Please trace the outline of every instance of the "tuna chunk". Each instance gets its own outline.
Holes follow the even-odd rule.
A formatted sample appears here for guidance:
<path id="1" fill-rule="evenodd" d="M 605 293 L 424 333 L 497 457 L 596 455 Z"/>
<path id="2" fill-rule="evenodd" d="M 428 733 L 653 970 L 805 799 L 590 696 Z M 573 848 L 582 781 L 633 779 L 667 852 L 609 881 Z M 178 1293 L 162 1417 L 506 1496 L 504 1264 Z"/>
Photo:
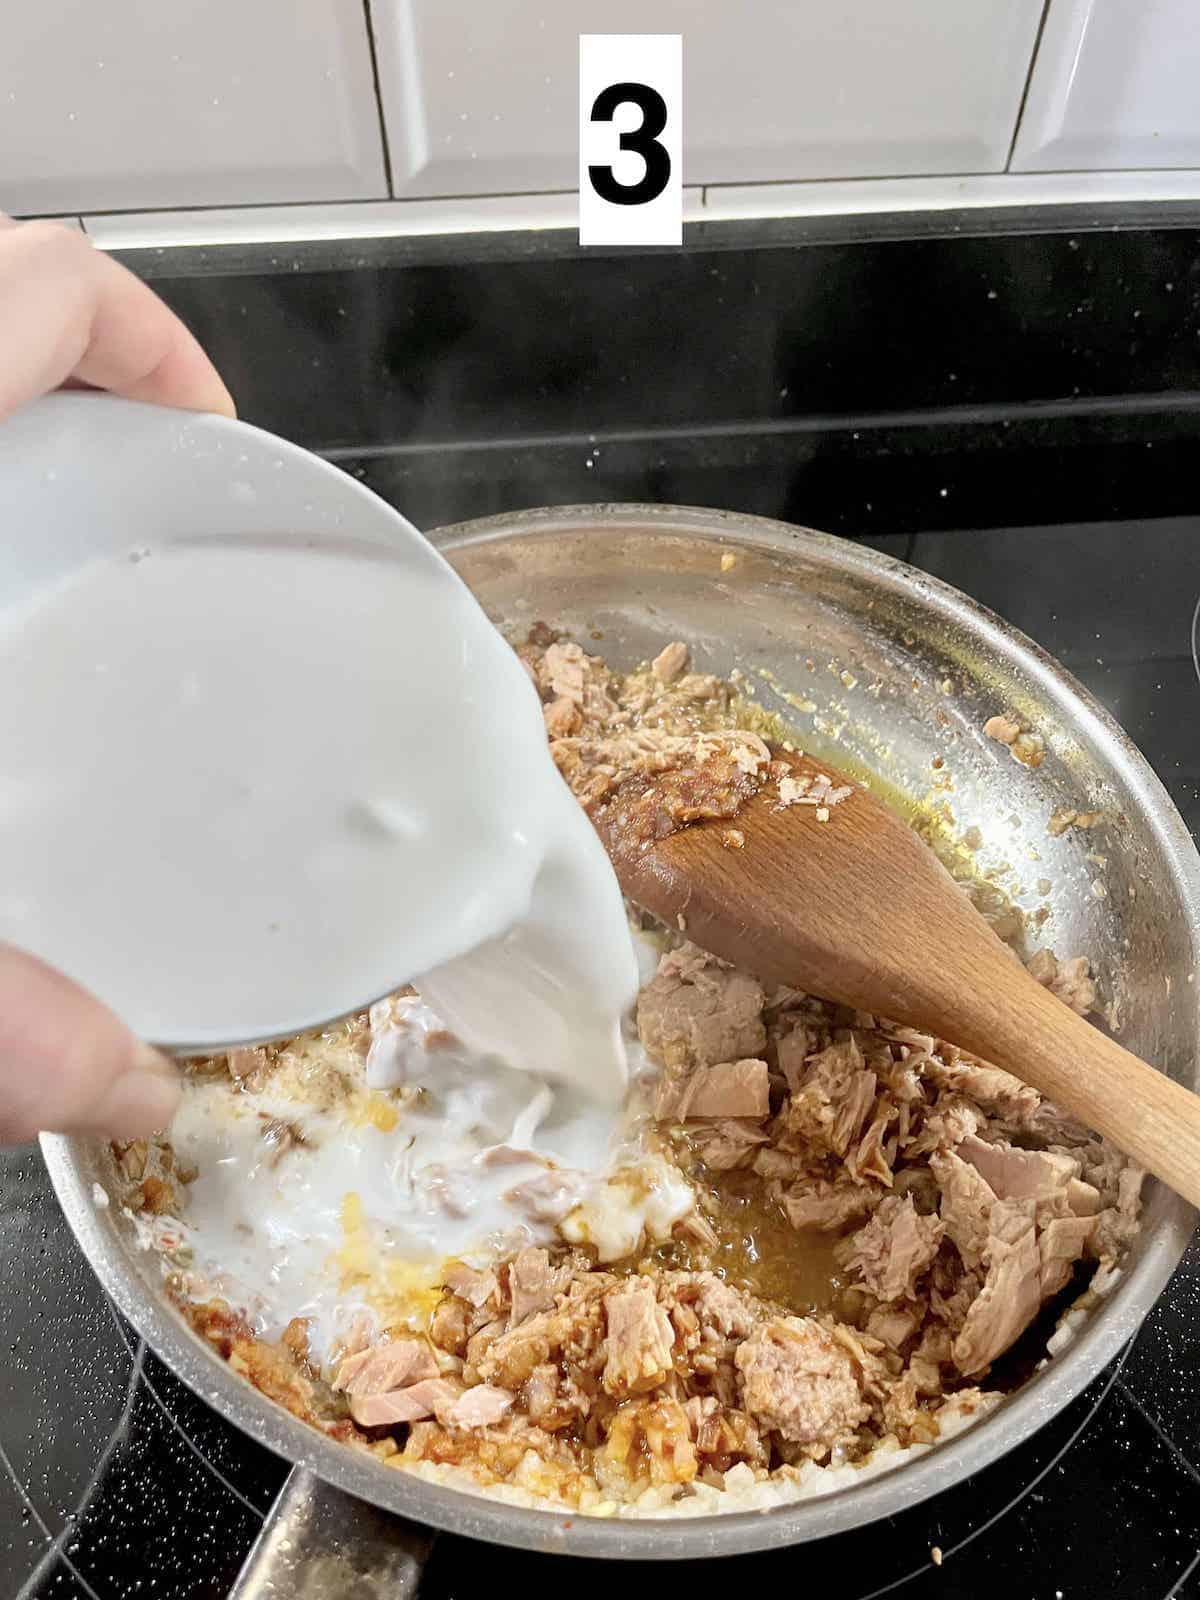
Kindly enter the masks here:
<path id="1" fill-rule="evenodd" d="M 724 1338 L 743 1339 L 753 1328 L 755 1320 L 751 1303 L 745 1295 L 710 1272 L 696 1275 L 694 1282 L 698 1293 L 694 1304 L 703 1326 L 718 1333 Z"/>
<path id="2" fill-rule="evenodd" d="M 594 1395 L 582 1388 L 571 1374 L 562 1372 L 557 1364 L 548 1361 L 534 1368 L 521 1390 L 520 1402 L 532 1422 L 538 1427 L 550 1432 L 577 1425 L 590 1413 Z"/>
<path id="3" fill-rule="evenodd" d="M 546 649 L 539 678 L 554 695 L 581 706 L 584 699 L 585 675 L 587 660 L 580 646 L 572 642 L 554 642 Z"/>
<path id="4" fill-rule="evenodd" d="M 941 1189 L 941 1218 L 946 1234 L 956 1246 L 965 1266 L 972 1268 L 981 1264 L 988 1240 L 990 1214 L 997 1197 L 977 1169 L 953 1153 L 934 1156 L 931 1163 Z"/>
<path id="5" fill-rule="evenodd" d="M 474 1339 L 468 1349 L 468 1361 L 477 1367 L 484 1379 L 500 1379 L 498 1386 L 516 1390 L 529 1379 L 535 1368 L 548 1362 L 554 1341 L 551 1335 L 550 1318 L 547 1313 L 537 1313 L 512 1329 L 502 1333 L 502 1324 L 496 1324 L 496 1333 L 476 1350 Z"/>
<path id="6" fill-rule="evenodd" d="M 508 1204 L 523 1211 L 533 1221 L 558 1223 L 579 1202 L 583 1185 L 578 1175 L 564 1173 L 554 1169 L 549 1169 L 521 1182 L 505 1193 L 504 1198 Z"/>
<path id="7" fill-rule="evenodd" d="M 767 1457 L 757 1426 L 743 1411 L 725 1408 L 714 1396 L 699 1396 L 686 1401 L 684 1410 L 698 1456 L 713 1458 L 713 1464 L 724 1470 L 737 1459 L 765 1465 Z"/>
<path id="8" fill-rule="evenodd" d="M 842 1158 L 860 1136 L 875 1101 L 876 1074 L 864 1069 L 863 1055 L 852 1035 L 809 1058 L 782 1116 L 788 1132 Z M 779 1044 L 781 1070 L 791 1079 L 795 1071 L 795 1063 L 789 1060 L 788 1047 L 794 1035 L 783 1038 Z"/>
<path id="9" fill-rule="evenodd" d="M 544 723 L 548 737 L 552 740 L 571 736 L 578 732 L 582 725 L 582 713 L 578 701 L 565 695 L 560 695 L 543 707 Z"/>
<path id="10" fill-rule="evenodd" d="M 236 1079 L 243 1079 L 267 1064 L 268 1058 L 265 1049 L 258 1047 L 240 1047 L 228 1053 L 226 1060 L 230 1075 Z"/>
<path id="11" fill-rule="evenodd" d="M 778 1067 L 785 1079 L 789 1095 L 793 1095 L 799 1092 L 804 1077 L 808 1058 L 816 1053 L 815 1045 L 818 1030 L 809 1027 L 802 1017 L 791 1019 L 791 1028 L 777 1038 L 776 1045 Z"/>
<path id="12" fill-rule="evenodd" d="M 648 1391 L 662 1383 L 672 1369 L 673 1328 L 666 1312 L 658 1305 L 653 1284 L 647 1280 L 634 1279 L 603 1297 L 607 1323 L 607 1357 L 602 1380 L 607 1392 L 620 1396 Z"/>
<path id="13" fill-rule="evenodd" d="M 880 1204 L 867 1224 L 853 1236 L 845 1253 L 846 1266 L 858 1274 L 867 1288 L 882 1302 L 917 1299 L 917 1281 L 930 1267 L 944 1232 L 938 1217 L 918 1215 L 911 1197 L 888 1196 Z"/>
<path id="14" fill-rule="evenodd" d="M 813 1319 L 788 1316 L 761 1325 L 738 1349 L 734 1359 L 741 1376 L 742 1406 L 764 1430 L 777 1432 L 783 1440 L 800 1445 L 821 1444 L 822 1451 L 842 1436 L 847 1436 L 871 1414 L 861 1391 L 856 1366 L 846 1349 Z"/>
<path id="15" fill-rule="evenodd" d="M 874 1118 L 866 1132 L 845 1156 L 845 1170 L 856 1184 L 873 1180 L 890 1187 L 892 1182 L 891 1161 L 894 1157 L 896 1141 L 887 1139 L 888 1130 L 896 1111 L 887 1096 L 880 1096 L 876 1104 Z"/>
<path id="16" fill-rule="evenodd" d="M 445 1269 L 443 1276 L 446 1287 L 459 1297 L 466 1300 L 478 1310 L 490 1300 L 498 1295 L 498 1281 L 495 1273 L 489 1269 L 479 1270 L 461 1262 L 451 1262 Z"/>
<path id="17" fill-rule="evenodd" d="M 1038 1111 L 1042 1100 L 1036 1091 L 1011 1074 L 961 1054 L 949 1046 L 942 1046 L 942 1054 L 931 1057 L 925 1066 L 925 1075 L 939 1088 L 953 1091 L 966 1097 L 987 1111 L 1018 1126 L 1025 1126 Z"/>
<path id="18" fill-rule="evenodd" d="M 493 1426 L 505 1416 L 514 1403 L 514 1396 L 505 1390 L 485 1384 L 479 1384 L 464 1391 L 444 1413 L 443 1419 L 449 1427 L 465 1430 Z"/>
<path id="19" fill-rule="evenodd" d="M 757 1174 L 765 1179 L 789 1182 L 802 1178 L 811 1164 L 801 1154 L 772 1147 L 768 1147 L 754 1152 L 750 1165 Z"/>
<path id="20" fill-rule="evenodd" d="M 512 1305 L 509 1326 L 514 1326 L 533 1314 L 553 1307 L 556 1295 L 570 1277 L 570 1269 L 556 1269 L 551 1267 L 548 1251 L 538 1248 L 527 1248 L 519 1253 L 509 1267 L 509 1288 Z"/>
<path id="21" fill-rule="evenodd" d="M 768 1135 L 762 1127 L 733 1119 L 717 1119 L 710 1124 L 696 1123 L 689 1130 L 692 1143 L 705 1164 L 714 1171 L 730 1170 L 752 1165 L 757 1152 L 768 1142 Z"/>
<path id="22" fill-rule="evenodd" d="M 898 1353 L 906 1343 L 918 1331 L 927 1312 L 927 1307 L 923 1302 L 914 1304 L 887 1305 L 876 1308 L 868 1317 L 865 1330 L 868 1336 L 879 1341 Z"/>
<path id="23" fill-rule="evenodd" d="M 480 1369 L 491 1354 L 493 1347 L 502 1343 L 507 1324 L 504 1316 L 480 1323 L 477 1316 L 474 1328 L 466 1344 L 465 1358 L 467 1366 Z"/>
<path id="24" fill-rule="evenodd" d="M 764 996 L 761 986 L 746 974 L 736 972 L 687 944 L 663 957 L 656 977 L 642 989 L 638 999 L 637 1020 L 642 1044 L 653 1061 L 670 1066 L 702 1067 L 760 1057 L 767 1039 L 762 1016 Z"/>
<path id="25" fill-rule="evenodd" d="M 656 679 L 665 684 L 673 683 L 687 671 L 689 666 L 689 648 L 678 640 L 667 644 L 652 663 L 652 672 Z"/>
<path id="26" fill-rule="evenodd" d="M 971 1305 L 961 1329 L 952 1346 L 952 1358 L 965 1377 L 980 1373 L 1007 1350 L 1033 1320 L 1041 1304 L 1041 1263 L 1033 1219 L 1010 1202 L 997 1202 L 992 1211 L 991 1226 L 984 1254 L 986 1276 L 983 1287 Z"/>
<path id="27" fill-rule="evenodd" d="M 866 1215 L 876 1204 L 880 1191 L 877 1187 L 844 1183 L 832 1183 L 822 1179 L 811 1180 L 805 1179 L 786 1189 L 781 1188 L 776 1195 L 792 1227 L 798 1230 L 809 1228 L 831 1232 L 840 1231 L 845 1225 Z"/>
<path id="28" fill-rule="evenodd" d="M 1099 1211 L 1101 1202 L 1099 1192 L 1090 1184 L 1082 1180 L 1072 1179 L 1067 1186 L 1067 1200 L 1070 1213 L 1080 1217 L 1092 1217 Z"/>
<path id="29" fill-rule="evenodd" d="M 1049 949 L 1042 949 L 1027 964 L 1027 969 L 1036 980 L 1055 994 L 1080 1015 L 1086 1015 L 1095 1009 L 1096 997 L 1095 988 L 1090 976 L 1090 963 L 1086 957 L 1078 957 L 1061 963 Z"/>
<path id="30" fill-rule="evenodd" d="M 524 1405 L 532 1421 L 539 1426 L 552 1428 L 556 1424 L 559 1399 L 559 1368 L 553 1363 L 548 1362 L 535 1367 L 524 1385 L 523 1392 Z"/>
<path id="31" fill-rule="evenodd" d="M 985 1120 L 978 1107 L 960 1095 L 944 1091 L 939 1094 L 932 1110 L 927 1112 L 916 1135 L 900 1142 L 909 1161 L 930 1152 L 955 1150 L 963 1139 L 974 1133 Z"/>
<path id="32" fill-rule="evenodd" d="M 952 1347 L 952 1359 L 965 1376 L 981 1372 L 1016 1340 L 1034 1318 L 1041 1304 L 1041 1262 L 1034 1219 L 1035 1202 L 1028 1200 L 1001 1200 L 974 1166 L 952 1154 L 933 1157 L 933 1166 L 942 1187 L 941 1219 L 968 1272 L 966 1280 L 982 1275 L 982 1287 L 971 1301 Z"/>
<path id="33" fill-rule="evenodd" d="M 1090 1253 L 1102 1261 L 1114 1259 L 1127 1244 L 1137 1230 L 1144 1173 L 1137 1167 L 1129 1166 L 1121 1170 L 1117 1183 L 1117 1203 L 1101 1211 L 1096 1218 L 1096 1229 L 1090 1247 Z"/>
<path id="34" fill-rule="evenodd" d="M 459 1386 L 445 1379 L 431 1378 L 392 1392 L 365 1396 L 351 1396 L 349 1406 L 351 1417 L 362 1427 L 389 1426 L 416 1421 L 434 1414 L 441 1420 L 458 1399 L 461 1391 Z"/>
<path id="35" fill-rule="evenodd" d="M 366 1428 L 397 1425 L 414 1421 L 432 1414 L 431 1408 L 410 1397 L 408 1391 L 399 1390 L 389 1393 L 353 1398 L 349 1407 L 352 1418 L 361 1427 Z"/>
<path id="36" fill-rule="evenodd" d="M 352 1396 L 368 1396 L 387 1393 L 438 1375 L 437 1364 L 428 1345 L 416 1338 L 386 1341 L 370 1349 L 348 1357 L 339 1364 L 332 1386 Z"/>
<path id="37" fill-rule="evenodd" d="M 769 1114 L 769 1075 L 766 1062 L 754 1058 L 694 1068 L 688 1075 L 668 1074 L 661 1082 L 656 1100 L 655 1117 L 666 1122 L 708 1118 L 749 1118 L 761 1120 Z"/>
<path id="38" fill-rule="evenodd" d="M 1095 1216 L 1068 1216 L 1051 1218 L 1039 1229 L 1037 1238 L 1040 1262 L 1040 1287 L 1043 1300 L 1060 1292 L 1070 1281 L 1075 1265 L 1084 1255 L 1096 1230 Z"/>
<path id="39" fill-rule="evenodd" d="M 1048 1151 L 1018 1149 L 1005 1142 L 988 1143 L 973 1135 L 963 1139 L 956 1152 L 979 1172 L 996 1195 L 1003 1199 L 1030 1199 L 1038 1202 L 1060 1195 L 1066 1200 L 1070 1183 L 1080 1177 L 1080 1163 L 1072 1157 Z"/>
<path id="40" fill-rule="evenodd" d="M 988 719 L 984 724 L 982 730 L 987 737 L 1009 746 L 1014 743 L 1022 731 L 1021 724 L 1002 714 L 998 714 Z"/>

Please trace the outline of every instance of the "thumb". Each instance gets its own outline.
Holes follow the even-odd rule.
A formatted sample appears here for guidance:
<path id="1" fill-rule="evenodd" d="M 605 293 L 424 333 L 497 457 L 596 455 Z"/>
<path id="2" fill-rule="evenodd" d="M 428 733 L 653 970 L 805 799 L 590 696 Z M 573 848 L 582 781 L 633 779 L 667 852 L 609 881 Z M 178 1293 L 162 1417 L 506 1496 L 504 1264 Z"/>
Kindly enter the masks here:
<path id="1" fill-rule="evenodd" d="M 166 1128 L 179 1102 L 180 1088 L 176 1071 L 165 1057 L 142 1042 L 101 1002 L 33 956 L 0 943 L 0 1142 L 25 1142 L 43 1131 L 74 1133 L 91 1132 L 114 1137 L 139 1137 Z"/>

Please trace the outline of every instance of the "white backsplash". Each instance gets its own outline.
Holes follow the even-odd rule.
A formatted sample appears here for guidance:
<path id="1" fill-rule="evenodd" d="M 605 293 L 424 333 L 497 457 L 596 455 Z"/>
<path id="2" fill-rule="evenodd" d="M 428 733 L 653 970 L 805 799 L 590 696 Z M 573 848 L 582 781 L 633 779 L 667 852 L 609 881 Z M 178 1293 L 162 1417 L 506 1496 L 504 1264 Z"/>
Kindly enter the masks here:
<path id="1" fill-rule="evenodd" d="M 1155 172 L 1200 172 L 1200 0 L 1048 0 L 1005 0 L 609 0 L 603 16 L 574 0 L 352 0 L 42 0 L 30 6 L 9 0 L 0 41 L 0 211 L 81 216 L 99 239 L 201 236 L 207 217 L 223 236 L 240 232 L 237 207 L 255 208 L 247 223 L 253 236 L 269 236 L 273 206 L 288 235 L 574 225 L 577 37 L 581 31 L 678 32 L 684 35 L 684 177 L 688 215 L 755 215 L 877 205 L 890 193 L 944 207 L 983 184 L 993 203 L 1037 203 L 1037 182 L 1090 174 L 1086 190 L 1131 198 L 1126 174 L 1145 173 L 1145 199 L 1162 190 Z M 308 224 L 294 209 L 318 205 L 328 220 Z"/>
<path id="2" fill-rule="evenodd" d="M 1014 170 L 1200 167 L 1200 7 L 1195 0 L 1052 0 L 1013 157 Z"/>
<path id="3" fill-rule="evenodd" d="M 387 191 L 369 46 L 361 0 L 48 0 L 27 4 L 6 0 L 0 32 L 0 209 L 23 214 L 384 197 Z"/>
<path id="4" fill-rule="evenodd" d="M 1040 20 L 1042 0 L 844 0 L 835 5 L 806 0 L 767 0 L 699 6 L 698 0 L 608 0 L 602 19 L 605 33 L 682 33 L 684 40 L 684 179 L 688 184 L 1003 170 Z M 584 0 L 519 0 L 475 8 L 471 27 L 463 27 L 462 8 L 441 0 L 372 0 L 396 193 L 422 197 L 575 188 L 577 168 L 577 62 L 579 33 L 597 30 L 595 7 Z"/>

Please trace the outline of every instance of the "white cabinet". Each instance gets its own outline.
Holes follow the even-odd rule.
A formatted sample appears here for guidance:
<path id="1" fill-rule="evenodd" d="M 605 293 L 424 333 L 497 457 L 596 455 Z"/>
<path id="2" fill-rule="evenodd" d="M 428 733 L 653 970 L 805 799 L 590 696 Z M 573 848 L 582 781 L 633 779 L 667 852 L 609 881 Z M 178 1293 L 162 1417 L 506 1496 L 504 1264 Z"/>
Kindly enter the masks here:
<path id="1" fill-rule="evenodd" d="M 815 178 L 1001 171 L 1006 163 L 1041 14 L 1041 0 L 703 0 L 608 0 L 601 13 L 585 0 L 371 0 L 395 189 L 397 195 L 451 196 L 575 188 L 578 36 L 582 32 L 681 32 L 684 43 L 684 183 L 701 184 Z"/>
<path id="2" fill-rule="evenodd" d="M 0 40 L 0 209 L 22 214 L 379 197 L 387 192 L 367 27 L 362 0 L 37 0 L 4 0 Z"/>
<path id="3" fill-rule="evenodd" d="M 1200 166 L 1200 4 L 1195 0 L 1051 0 L 1014 154 L 1013 169 L 1030 171 Z"/>

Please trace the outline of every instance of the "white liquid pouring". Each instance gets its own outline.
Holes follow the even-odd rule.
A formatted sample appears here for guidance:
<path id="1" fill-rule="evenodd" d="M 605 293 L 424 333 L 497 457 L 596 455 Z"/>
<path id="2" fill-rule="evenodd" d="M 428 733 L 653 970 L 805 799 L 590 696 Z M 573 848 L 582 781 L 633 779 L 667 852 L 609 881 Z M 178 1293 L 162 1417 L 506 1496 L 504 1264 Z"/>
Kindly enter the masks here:
<path id="1" fill-rule="evenodd" d="M 321 1078 L 277 1069 L 259 1091 L 232 1094 L 222 1078 L 190 1083 L 170 1135 L 178 1158 L 197 1169 L 180 1218 L 143 1220 L 150 1239 L 175 1236 L 189 1249 L 187 1292 L 204 1301 L 217 1293 L 243 1312 L 260 1336 L 277 1338 L 293 1316 L 307 1319 L 310 1355 L 323 1364 L 357 1321 L 379 1328 L 421 1319 L 448 1256 L 490 1261 L 531 1244 L 552 1244 L 560 1229 L 570 1241 L 594 1245 L 604 1262 L 633 1252 L 643 1239 L 662 1240 L 695 1203 L 690 1186 L 675 1168 L 643 1147 L 639 1118 L 540 1081 L 460 1045 L 429 1052 L 425 1041 L 442 1023 L 419 999 L 377 1007 L 367 1061 L 340 1059 L 335 1070 L 349 1074 L 355 1091 L 327 1103 Z M 263 1131 L 270 1117 L 300 1134 L 302 1142 L 282 1151 Z M 372 1121 L 370 1109 L 391 1113 Z"/>
<path id="2" fill-rule="evenodd" d="M 523 670 L 460 581 L 420 546 L 184 541 L 90 564 L 0 614 L 0 938 L 35 952 L 94 990 L 148 1039 L 174 1048 L 201 1049 L 300 1031 L 414 980 L 469 1046 L 613 1102 L 627 1082 L 619 1019 L 634 997 L 638 978 L 618 887 L 600 844 L 552 766 L 536 695 Z"/>

